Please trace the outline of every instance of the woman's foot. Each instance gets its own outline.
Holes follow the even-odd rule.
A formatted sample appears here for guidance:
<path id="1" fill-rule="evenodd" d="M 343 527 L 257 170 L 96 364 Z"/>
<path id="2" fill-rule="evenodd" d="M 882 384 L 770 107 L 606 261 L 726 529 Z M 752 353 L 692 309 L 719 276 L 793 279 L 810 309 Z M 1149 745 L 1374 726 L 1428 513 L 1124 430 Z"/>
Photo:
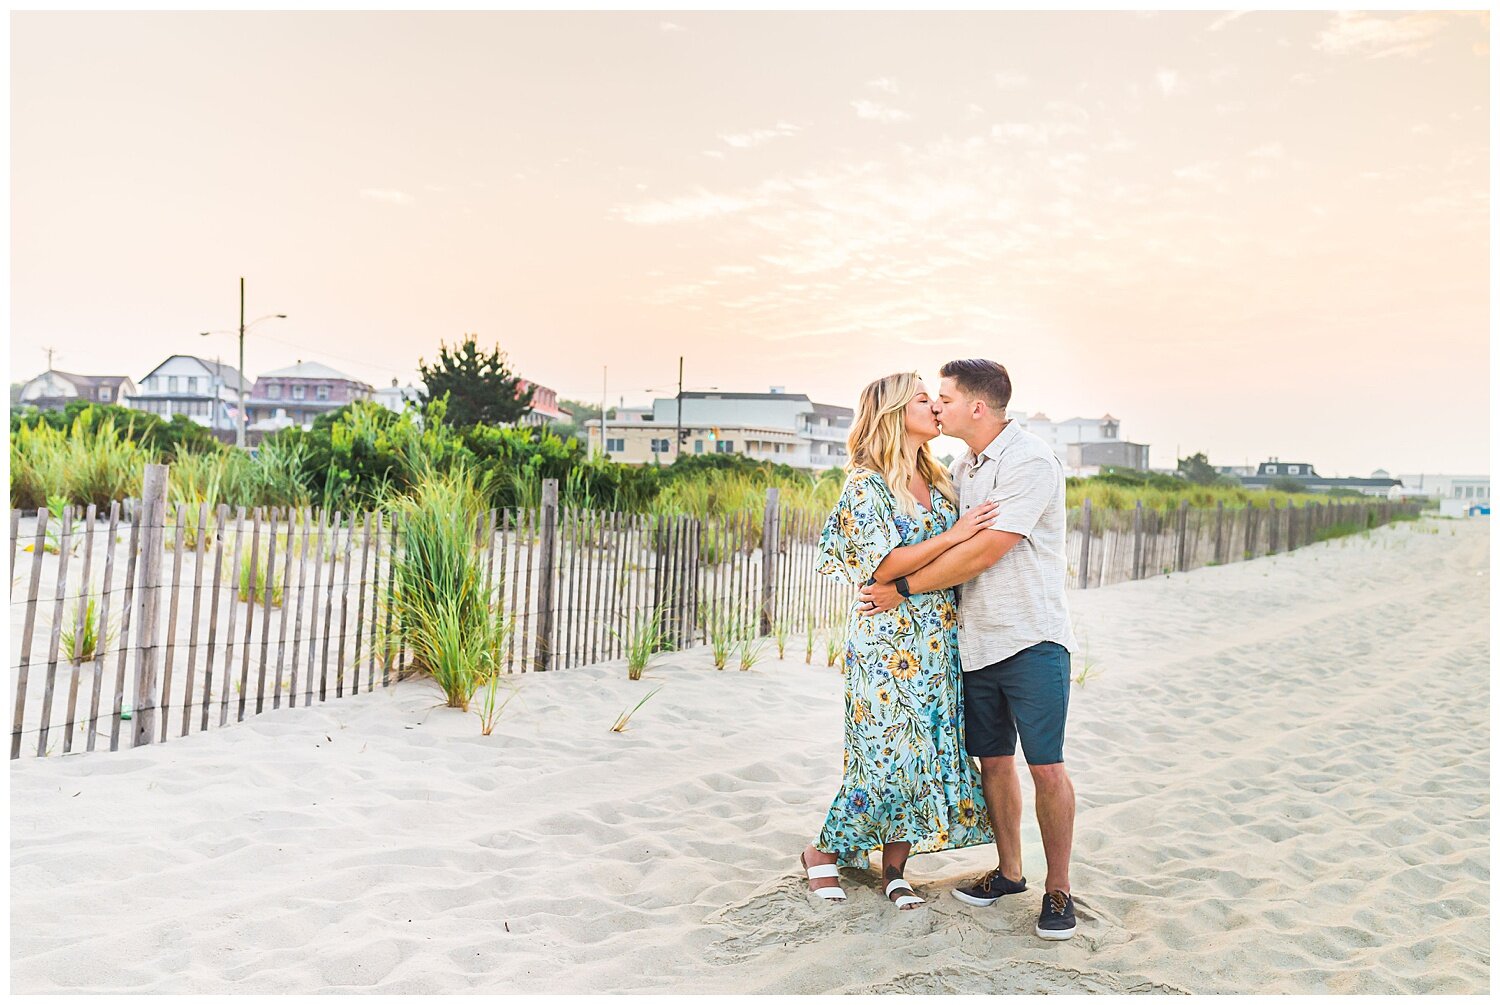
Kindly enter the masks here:
<path id="1" fill-rule="evenodd" d="M 809 890 L 824 900 L 840 901 L 845 900 L 846 896 L 840 887 L 837 869 L 837 854 L 819 851 L 815 845 L 809 844 L 800 855 L 801 865 L 809 880 Z"/>
<path id="2" fill-rule="evenodd" d="M 886 896 L 902 910 L 912 910 L 924 903 L 904 878 L 904 867 L 910 852 L 910 842 L 887 844 L 882 851 L 882 870 Z"/>

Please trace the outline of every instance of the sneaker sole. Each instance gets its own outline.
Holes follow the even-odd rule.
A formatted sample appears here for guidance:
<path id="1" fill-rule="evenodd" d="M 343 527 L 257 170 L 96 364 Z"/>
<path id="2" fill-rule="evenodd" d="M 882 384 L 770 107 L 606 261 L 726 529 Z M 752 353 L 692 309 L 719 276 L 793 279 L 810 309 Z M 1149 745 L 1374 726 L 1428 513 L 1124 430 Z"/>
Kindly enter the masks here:
<path id="1" fill-rule="evenodd" d="M 1062 941 L 1071 938 L 1076 932 L 1076 927 L 1064 930 L 1049 930 L 1036 926 L 1035 933 L 1042 939 L 1053 941 Z"/>
<path id="2" fill-rule="evenodd" d="M 957 889 L 951 891 L 953 897 L 961 902 L 974 906 L 985 907 L 991 906 L 997 902 L 1002 897 L 998 896 L 990 899 L 980 898 L 964 893 Z"/>

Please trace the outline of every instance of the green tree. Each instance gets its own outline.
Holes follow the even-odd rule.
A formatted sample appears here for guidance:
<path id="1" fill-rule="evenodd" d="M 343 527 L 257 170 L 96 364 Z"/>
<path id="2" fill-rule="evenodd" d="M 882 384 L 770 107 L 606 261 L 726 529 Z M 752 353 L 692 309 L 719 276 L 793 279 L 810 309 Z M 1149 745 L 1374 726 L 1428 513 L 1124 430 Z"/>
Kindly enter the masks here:
<path id="1" fill-rule="evenodd" d="M 477 424 L 500 425 L 514 423 L 526 414 L 530 407 L 534 388 L 529 388 L 522 394 L 518 389 L 520 377 L 509 369 L 505 353 L 496 345 L 493 351 L 486 353 L 479 349 L 476 336 L 466 334 L 462 343 L 451 349 L 441 342 L 438 360 L 431 367 L 419 358 L 419 367 L 426 390 L 422 395 L 422 405 L 448 396 L 447 419 L 451 425 L 461 428 Z"/>
<path id="2" fill-rule="evenodd" d="M 1198 452 L 1186 458 L 1177 460 L 1177 472 L 1189 482 L 1199 485 L 1214 485 L 1218 480 L 1219 474 L 1209 462 L 1204 452 Z"/>
<path id="3" fill-rule="evenodd" d="M 1280 476 L 1272 480 L 1269 486 L 1272 490 L 1289 493 L 1304 493 L 1308 491 L 1307 486 L 1302 480 L 1288 476 Z"/>

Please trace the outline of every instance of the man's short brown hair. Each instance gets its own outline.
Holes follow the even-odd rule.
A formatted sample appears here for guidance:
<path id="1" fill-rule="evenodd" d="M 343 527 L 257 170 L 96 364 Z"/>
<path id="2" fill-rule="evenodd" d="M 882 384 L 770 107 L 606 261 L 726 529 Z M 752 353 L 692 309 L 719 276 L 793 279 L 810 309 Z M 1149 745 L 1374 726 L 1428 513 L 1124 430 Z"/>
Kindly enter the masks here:
<path id="1" fill-rule="evenodd" d="M 968 397 L 984 401 L 991 409 L 1002 410 L 1008 407 L 1012 391 L 1012 385 L 1006 368 L 997 362 L 985 359 L 962 359 L 946 363 L 939 371 L 940 376 L 953 378 L 958 388 Z"/>

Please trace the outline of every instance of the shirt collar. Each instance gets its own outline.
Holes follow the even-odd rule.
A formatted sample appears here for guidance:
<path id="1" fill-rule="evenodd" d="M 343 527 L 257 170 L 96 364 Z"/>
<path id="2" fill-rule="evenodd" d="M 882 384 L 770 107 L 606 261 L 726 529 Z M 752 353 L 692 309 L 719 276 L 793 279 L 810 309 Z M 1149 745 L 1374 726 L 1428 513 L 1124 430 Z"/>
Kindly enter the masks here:
<path id="1" fill-rule="evenodd" d="M 971 450 L 966 457 L 967 465 L 970 470 L 982 466 L 986 458 L 998 460 L 1006 444 L 1013 438 L 1018 426 L 1015 420 L 1008 420 L 1005 426 L 977 456 Z"/>

